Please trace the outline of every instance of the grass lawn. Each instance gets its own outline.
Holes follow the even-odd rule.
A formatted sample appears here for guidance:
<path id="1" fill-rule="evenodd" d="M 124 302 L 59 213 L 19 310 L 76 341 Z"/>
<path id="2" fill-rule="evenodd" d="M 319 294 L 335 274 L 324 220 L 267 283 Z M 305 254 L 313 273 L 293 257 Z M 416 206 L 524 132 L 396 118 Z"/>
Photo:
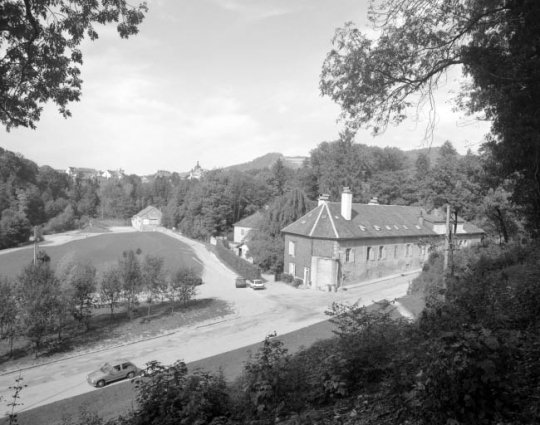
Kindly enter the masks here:
<path id="1" fill-rule="evenodd" d="M 110 267 L 116 264 L 118 259 L 122 256 L 123 251 L 141 249 L 140 259 L 148 254 L 164 258 L 165 269 L 173 270 L 181 266 L 189 266 L 201 273 L 202 266 L 190 247 L 175 239 L 158 232 L 132 232 L 128 233 L 107 233 L 54 246 L 41 245 L 40 250 L 44 251 L 50 256 L 52 267 L 65 255 L 73 252 L 78 260 L 90 260 L 96 268 L 99 275 Z M 16 277 L 24 267 L 33 260 L 33 246 L 5 254 L 0 254 L 0 275 L 10 277 Z"/>

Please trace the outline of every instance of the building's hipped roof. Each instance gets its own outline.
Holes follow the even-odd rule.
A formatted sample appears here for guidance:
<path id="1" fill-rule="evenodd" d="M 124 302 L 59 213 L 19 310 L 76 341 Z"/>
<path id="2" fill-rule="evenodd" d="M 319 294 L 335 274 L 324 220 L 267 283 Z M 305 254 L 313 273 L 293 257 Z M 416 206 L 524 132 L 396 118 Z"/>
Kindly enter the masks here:
<path id="1" fill-rule="evenodd" d="M 473 224 L 468 222 L 464 222 L 463 225 L 464 231 L 468 234 L 482 234 L 486 233 L 484 231 Z"/>
<path id="2" fill-rule="evenodd" d="M 238 227 L 254 228 L 258 228 L 263 218 L 263 215 L 261 211 L 259 211 L 233 224 L 233 226 Z"/>
<path id="3" fill-rule="evenodd" d="M 420 207 L 385 205 L 352 204 L 351 220 L 345 220 L 341 214 L 341 203 L 328 202 L 319 206 L 282 230 L 283 233 L 293 234 L 324 239 L 351 239 L 413 236 L 418 237 L 434 237 L 439 236 L 426 222 L 440 222 L 439 218 L 428 214 Z M 479 228 L 467 222 L 466 233 L 483 233 Z M 421 222 L 420 217 L 424 218 L 424 223 Z"/>

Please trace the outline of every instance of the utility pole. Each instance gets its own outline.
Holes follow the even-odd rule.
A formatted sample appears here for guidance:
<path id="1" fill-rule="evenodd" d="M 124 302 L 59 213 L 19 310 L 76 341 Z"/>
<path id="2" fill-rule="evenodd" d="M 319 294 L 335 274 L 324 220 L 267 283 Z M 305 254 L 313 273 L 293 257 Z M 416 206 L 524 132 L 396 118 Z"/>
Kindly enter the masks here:
<path id="1" fill-rule="evenodd" d="M 37 232 L 38 225 L 34 226 L 34 233 L 33 240 L 34 244 L 33 255 L 33 264 L 35 265 L 37 260 L 37 256 L 38 240 L 38 230 Z"/>
<path id="2" fill-rule="evenodd" d="M 448 258 L 450 247 L 450 239 L 451 235 L 450 230 L 450 206 L 451 205 L 447 204 L 446 219 L 446 228 L 445 243 L 444 252 L 443 275 L 443 290 L 446 294 L 447 286 L 447 276 L 448 262 Z"/>

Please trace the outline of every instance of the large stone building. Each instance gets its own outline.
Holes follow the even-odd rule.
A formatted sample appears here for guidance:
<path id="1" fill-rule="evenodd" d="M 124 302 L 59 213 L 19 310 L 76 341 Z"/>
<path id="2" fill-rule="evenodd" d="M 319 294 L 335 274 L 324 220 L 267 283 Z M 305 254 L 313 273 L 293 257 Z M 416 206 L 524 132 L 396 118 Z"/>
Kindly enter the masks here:
<path id="1" fill-rule="evenodd" d="M 414 270 L 419 270 L 427 259 L 429 246 L 441 242 L 446 232 L 446 222 L 444 218 L 428 214 L 420 207 L 381 205 L 374 199 L 368 204 L 360 204 L 352 203 L 352 192 L 346 187 L 342 194 L 341 203 L 327 201 L 328 197 L 322 196 L 316 208 L 282 230 L 285 237 L 284 271 L 303 280 L 305 284 L 314 288 L 325 288 L 329 285 L 339 287 Z M 484 232 L 472 224 L 459 219 L 454 242 L 458 246 L 465 246 L 480 242 Z"/>

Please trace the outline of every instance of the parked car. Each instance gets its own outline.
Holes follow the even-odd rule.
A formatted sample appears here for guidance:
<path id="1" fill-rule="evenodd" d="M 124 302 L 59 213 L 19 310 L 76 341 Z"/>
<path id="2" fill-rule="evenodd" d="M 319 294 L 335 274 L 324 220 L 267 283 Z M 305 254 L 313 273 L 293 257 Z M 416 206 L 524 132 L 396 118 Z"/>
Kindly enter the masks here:
<path id="1" fill-rule="evenodd" d="M 238 276 L 235 280 L 235 284 L 236 288 L 243 288 L 247 287 L 247 283 L 245 278 Z"/>
<path id="2" fill-rule="evenodd" d="M 119 359 L 105 363 L 99 370 L 97 370 L 87 375 L 87 381 L 91 386 L 102 387 L 111 382 L 123 379 L 131 379 L 140 373 L 140 369 L 127 359 Z"/>
<path id="3" fill-rule="evenodd" d="M 265 285 L 263 281 L 259 279 L 256 279 L 250 282 L 250 287 L 255 290 L 256 289 L 265 289 Z"/>

